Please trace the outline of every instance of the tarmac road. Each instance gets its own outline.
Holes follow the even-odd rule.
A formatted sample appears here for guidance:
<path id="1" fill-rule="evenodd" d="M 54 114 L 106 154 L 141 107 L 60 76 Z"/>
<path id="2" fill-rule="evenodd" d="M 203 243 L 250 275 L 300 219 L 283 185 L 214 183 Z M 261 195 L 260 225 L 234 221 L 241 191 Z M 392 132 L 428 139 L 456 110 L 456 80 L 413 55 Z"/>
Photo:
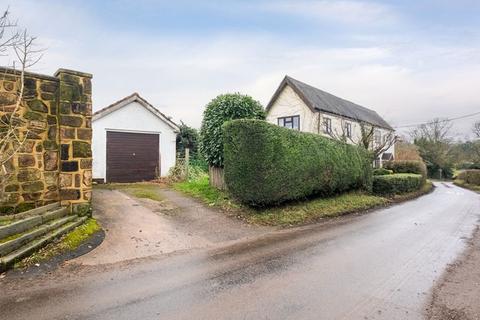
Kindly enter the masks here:
<path id="1" fill-rule="evenodd" d="M 434 282 L 463 249 L 480 216 L 480 195 L 446 183 L 436 183 L 437 187 L 434 192 L 418 199 L 360 216 L 344 218 L 332 223 L 271 232 L 265 235 L 223 246 L 205 249 L 196 249 L 105 266 L 66 267 L 46 276 L 31 279 L 28 283 L 16 283 L 14 279 L 0 281 L 0 319 L 197 319 L 421 319 Z"/>

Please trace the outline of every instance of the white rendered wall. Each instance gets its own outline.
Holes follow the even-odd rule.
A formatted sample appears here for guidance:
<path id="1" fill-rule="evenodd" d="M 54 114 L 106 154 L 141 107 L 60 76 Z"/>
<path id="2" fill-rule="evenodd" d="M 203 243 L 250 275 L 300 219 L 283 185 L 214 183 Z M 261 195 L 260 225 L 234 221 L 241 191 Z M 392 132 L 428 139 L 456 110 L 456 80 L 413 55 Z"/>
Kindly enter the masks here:
<path id="1" fill-rule="evenodd" d="M 278 124 L 277 119 L 280 117 L 300 115 L 300 131 L 307 132 L 317 133 L 318 115 L 312 111 L 294 91 L 291 87 L 286 85 L 274 103 L 269 110 L 266 119 L 269 123 Z"/>
<path id="2" fill-rule="evenodd" d="M 340 137 L 343 132 L 342 128 L 345 126 L 345 122 L 351 123 L 352 131 L 352 138 L 347 140 L 350 143 L 359 143 L 361 136 L 361 127 L 359 123 L 353 120 L 328 113 L 320 112 L 313 112 L 294 91 L 289 85 L 286 85 L 274 103 L 269 110 L 266 119 L 269 123 L 277 124 L 278 117 L 285 117 L 299 115 L 300 117 L 300 131 L 320 134 L 324 136 L 331 137 L 332 135 L 325 133 L 323 123 L 325 118 L 331 118 L 333 136 Z M 381 133 L 382 138 L 390 133 L 391 131 L 381 128 L 377 128 Z M 385 152 L 394 154 L 394 144 Z"/>
<path id="3" fill-rule="evenodd" d="M 176 134 L 170 126 L 140 104 L 136 102 L 133 102 L 128 105 L 121 108 L 99 119 L 93 121 L 92 125 L 93 133 L 92 142 L 93 164 L 93 179 L 105 179 L 106 175 L 106 131 L 119 131 L 136 133 L 158 133 L 160 142 L 159 149 L 161 168 L 161 176 L 167 176 L 170 168 L 175 165 L 176 155 Z"/>

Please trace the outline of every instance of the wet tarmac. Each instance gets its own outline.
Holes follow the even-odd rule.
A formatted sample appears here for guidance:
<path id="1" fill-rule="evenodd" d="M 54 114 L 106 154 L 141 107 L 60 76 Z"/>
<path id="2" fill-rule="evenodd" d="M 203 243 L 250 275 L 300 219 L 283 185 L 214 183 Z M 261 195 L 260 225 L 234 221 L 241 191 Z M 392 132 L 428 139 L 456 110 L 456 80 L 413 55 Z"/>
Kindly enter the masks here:
<path id="1" fill-rule="evenodd" d="M 26 286 L 4 279 L 0 281 L 0 319 L 272 319 L 421 319 L 432 287 L 445 269 L 465 247 L 465 239 L 470 236 L 480 216 L 480 195 L 448 184 L 438 183 L 435 192 L 418 199 L 361 216 L 344 218 L 332 223 L 271 232 L 258 237 L 208 249 L 196 249 L 106 266 L 61 269 L 44 277 L 31 279 Z"/>

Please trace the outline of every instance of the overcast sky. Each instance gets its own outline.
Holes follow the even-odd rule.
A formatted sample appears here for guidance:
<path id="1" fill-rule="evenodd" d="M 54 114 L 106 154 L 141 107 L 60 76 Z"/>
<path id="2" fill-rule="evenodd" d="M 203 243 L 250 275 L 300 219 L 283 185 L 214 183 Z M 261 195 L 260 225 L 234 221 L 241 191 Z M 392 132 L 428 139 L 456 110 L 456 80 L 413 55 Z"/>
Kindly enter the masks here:
<path id="1" fill-rule="evenodd" d="M 204 106 L 219 93 L 239 92 L 251 95 L 265 106 L 285 74 L 331 93 L 375 110 L 394 126 L 413 124 L 437 117 L 453 117 L 480 111 L 480 0 L 395 1 L 310 1 L 306 0 L 252 1 L 155 1 L 151 0 L 121 1 L 0 0 L 2 7 L 10 7 L 13 16 L 34 35 L 47 50 L 43 59 L 33 71 L 52 74 L 60 67 L 94 73 L 93 100 L 95 111 L 136 91 L 175 121 L 181 120 L 194 127 L 200 126 Z M 472 125 L 480 116 L 455 122 L 454 131 L 460 139 L 468 134 Z"/>

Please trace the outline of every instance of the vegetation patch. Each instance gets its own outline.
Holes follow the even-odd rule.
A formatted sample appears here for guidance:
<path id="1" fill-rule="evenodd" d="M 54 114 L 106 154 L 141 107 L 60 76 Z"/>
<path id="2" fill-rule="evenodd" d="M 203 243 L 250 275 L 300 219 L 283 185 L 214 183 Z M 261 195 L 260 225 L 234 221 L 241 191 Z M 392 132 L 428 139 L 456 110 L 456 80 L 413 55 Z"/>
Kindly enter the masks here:
<path id="1" fill-rule="evenodd" d="M 415 191 L 401 194 L 397 194 L 389 197 L 389 200 L 395 203 L 401 202 L 413 199 L 429 193 L 433 191 L 434 187 L 431 181 L 427 180 L 420 188 L 420 189 Z"/>
<path id="2" fill-rule="evenodd" d="M 25 232 L 12 235 L 9 236 L 5 238 L 1 239 L 0 240 L 0 244 L 16 239 L 20 237 L 30 231 L 32 230 L 27 230 L 29 231 L 25 231 Z"/>
<path id="3" fill-rule="evenodd" d="M 367 152 L 360 147 L 337 141 L 315 134 L 300 132 L 281 127 L 259 120 L 243 120 L 230 121 L 224 125 L 224 153 L 225 181 L 232 195 L 242 203 L 252 206 L 266 206 L 279 204 L 286 201 L 305 198 L 314 195 L 330 196 L 348 191 L 360 189 L 370 190 L 372 173 L 371 160 Z"/>
<path id="4" fill-rule="evenodd" d="M 397 173 L 399 174 L 383 175 L 377 175 L 373 177 L 373 193 L 381 195 L 395 195 L 407 193 L 417 191 L 423 186 L 424 182 L 424 178 L 421 174 L 403 173 Z"/>
<path id="5" fill-rule="evenodd" d="M 480 192 L 480 185 L 478 185 L 470 184 L 461 179 L 457 179 L 453 181 L 454 184 L 460 187 L 462 187 L 473 191 Z"/>
<path id="6" fill-rule="evenodd" d="M 66 234 L 57 240 L 49 244 L 35 253 L 19 262 L 15 264 L 15 268 L 24 268 L 50 259 L 56 256 L 66 252 L 72 251 L 79 247 L 83 243 L 89 239 L 92 235 L 101 230 L 101 227 L 95 219 L 89 218 L 85 223 Z"/>
<path id="7" fill-rule="evenodd" d="M 252 209 L 243 215 L 246 221 L 254 224 L 278 226 L 291 226 L 315 221 L 324 218 L 336 217 L 355 212 L 363 211 L 388 204 L 389 200 L 386 198 L 367 194 L 360 192 L 352 192 L 328 198 L 319 198 L 302 201 L 298 201 L 281 206 L 265 209 L 256 210 Z"/>
<path id="8" fill-rule="evenodd" d="M 373 174 L 374 176 L 377 175 L 388 175 L 393 174 L 393 170 L 389 170 L 384 168 L 377 168 L 373 170 Z"/>
<path id="9" fill-rule="evenodd" d="M 14 219 L 9 218 L 7 219 L 0 219 L 0 226 L 3 226 L 11 224 L 14 220 Z"/>
<path id="10" fill-rule="evenodd" d="M 236 216 L 241 218 L 248 223 L 260 225 L 280 226 L 285 227 L 309 223 L 323 219 L 336 217 L 352 213 L 364 211 L 415 198 L 431 191 L 433 186 L 429 181 L 419 190 L 412 192 L 388 197 L 372 195 L 364 192 L 356 191 L 325 198 L 313 198 L 298 200 L 286 203 L 280 206 L 271 207 L 267 208 L 255 209 L 244 206 L 236 202 L 229 197 L 228 193 L 221 191 L 209 185 L 208 176 L 197 180 L 188 181 L 172 184 L 175 189 L 200 200 L 207 205 L 219 208 L 228 212 L 234 212 Z"/>
<path id="11" fill-rule="evenodd" d="M 137 198 L 145 198 L 160 202 L 164 200 L 164 199 L 159 192 L 159 188 L 157 184 L 149 183 L 114 183 L 110 184 L 99 184 L 94 187 L 98 189 L 119 190 L 123 191 L 128 194 Z"/>
<path id="12" fill-rule="evenodd" d="M 174 183 L 173 185 L 174 189 L 201 200 L 203 202 L 210 206 L 221 207 L 222 209 L 229 210 L 241 207 L 238 205 L 231 201 L 226 193 L 214 187 L 210 186 L 208 176 L 202 176 L 200 178 L 182 182 Z"/>
<path id="13" fill-rule="evenodd" d="M 476 186 L 480 186 L 480 170 L 476 169 L 470 169 L 468 170 L 464 170 L 459 173 L 458 172 L 457 178 L 460 180 L 464 181 L 465 184 L 468 184 Z"/>
<path id="14" fill-rule="evenodd" d="M 383 164 L 383 169 L 390 170 L 394 173 L 408 173 L 419 174 L 426 179 L 427 175 L 427 167 L 423 161 L 403 160 L 395 160 L 393 161 L 388 161 Z"/>
<path id="15" fill-rule="evenodd" d="M 208 103 L 204 112 L 201 128 L 201 143 L 200 148 L 208 164 L 217 167 L 223 167 L 224 155 L 224 151 L 222 125 L 227 121 L 235 119 L 265 119 L 266 115 L 264 110 L 261 104 L 249 96 L 236 93 L 234 94 L 223 94 L 218 96 Z"/>

